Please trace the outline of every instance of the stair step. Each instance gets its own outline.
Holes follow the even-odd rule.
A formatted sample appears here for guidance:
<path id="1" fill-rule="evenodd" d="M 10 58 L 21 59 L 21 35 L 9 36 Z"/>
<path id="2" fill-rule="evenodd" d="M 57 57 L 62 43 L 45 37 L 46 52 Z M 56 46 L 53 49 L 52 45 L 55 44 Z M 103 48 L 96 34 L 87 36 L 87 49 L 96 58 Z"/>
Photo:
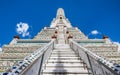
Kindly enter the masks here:
<path id="1" fill-rule="evenodd" d="M 70 54 L 66 53 L 53 53 L 50 55 L 77 55 L 73 53 L 68 53 Z"/>
<path id="2" fill-rule="evenodd" d="M 53 49 L 72 49 L 69 47 L 58 46 Z"/>
<path id="3" fill-rule="evenodd" d="M 47 63 L 49 64 L 44 64 L 44 66 L 49 67 L 64 67 L 62 66 L 67 67 L 83 67 L 83 64 L 77 63 L 66 63 L 60 64 L 62 63 L 58 63 L 52 64 L 54 63 Z"/>
<path id="4" fill-rule="evenodd" d="M 62 74 L 58 73 L 50 73 L 52 74 L 48 73 L 43 74 L 46 75 L 93 75 L 91 73 L 87 74 L 72 74 L 60 73 Z"/>
<path id="5" fill-rule="evenodd" d="M 51 59 L 47 60 L 50 61 L 68 61 L 77 62 L 82 60 L 68 60 L 70 59 L 63 60 L 65 59 L 60 60 L 59 57 L 57 60 Z"/>
<path id="6" fill-rule="evenodd" d="M 49 60 L 54 60 L 52 61 L 56 60 L 55 61 L 57 60 L 62 61 L 66 60 L 67 61 L 82 61 L 78 58 L 49 58 Z"/>
<path id="7" fill-rule="evenodd" d="M 54 50 L 72 50 L 73 51 L 71 48 L 54 48 Z"/>
<path id="8" fill-rule="evenodd" d="M 74 52 L 72 51 L 56 51 L 58 50 L 52 52 L 56 52 L 61 53 L 59 52 L 63 53 L 61 52 L 65 53 Z"/>
<path id="9" fill-rule="evenodd" d="M 67 60 L 49 60 L 46 62 L 51 63 L 82 63 L 84 61 L 76 60 L 71 60 L 73 61 Z"/>
<path id="10" fill-rule="evenodd" d="M 51 55 L 51 57 L 54 56 L 53 57 L 57 56 L 55 57 L 62 57 L 63 56 L 70 57 L 74 56 L 77 57 L 77 55 L 73 54 L 72 55 L 68 54 L 67 55 Z"/>
<path id="11" fill-rule="evenodd" d="M 68 48 L 56 48 L 53 50 L 69 50 L 74 51 L 72 49 Z"/>
<path id="12" fill-rule="evenodd" d="M 64 52 L 58 51 L 53 52 L 55 51 L 51 52 L 54 54 L 55 53 L 65 54 L 68 53 L 66 54 L 72 53 L 76 53 L 74 52 L 70 52 L 72 51 L 68 52 L 66 52 L 62 51 Z"/>
<path id="13" fill-rule="evenodd" d="M 53 52 L 73 52 L 75 51 L 69 50 L 53 50 Z"/>
<path id="14" fill-rule="evenodd" d="M 56 54 L 54 53 L 59 54 L 57 53 L 62 54 L 76 54 L 74 52 L 68 51 L 70 52 L 66 52 L 62 51 L 64 52 L 59 51 L 55 51 L 55 53 L 53 50 L 52 54 Z"/>
<path id="15" fill-rule="evenodd" d="M 68 44 L 58 44 L 54 46 L 56 47 L 54 48 L 70 48 Z"/>
<path id="16" fill-rule="evenodd" d="M 64 68 L 62 67 L 67 68 L 86 68 L 86 66 L 44 66 L 42 67 L 51 68 Z"/>
<path id="17" fill-rule="evenodd" d="M 56 60 L 60 59 L 58 60 L 79 60 L 81 58 L 66 58 L 68 57 L 64 58 L 58 58 L 60 57 L 56 58 L 51 58 L 52 57 L 48 58 L 51 60 L 51 59 Z"/>
<path id="18" fill-rule="evenodd" d="M 64 59 L 79 59 L 81 57 L 66 57 L 62 56 L 64 57 L 50 57 L 50 59 L 59 59 L 57 58 Z"/>
<path id="19" fill-rule="evenodd" d="M 64 68 L 66 67 L 60 68 L 48 68 L 47 66 L 47 68 L 43 70 L 44 75 L 45 74 L 49 74 L 47 73 L 52 74 L 88 74 L 88 70 L 83 68 Z"/>

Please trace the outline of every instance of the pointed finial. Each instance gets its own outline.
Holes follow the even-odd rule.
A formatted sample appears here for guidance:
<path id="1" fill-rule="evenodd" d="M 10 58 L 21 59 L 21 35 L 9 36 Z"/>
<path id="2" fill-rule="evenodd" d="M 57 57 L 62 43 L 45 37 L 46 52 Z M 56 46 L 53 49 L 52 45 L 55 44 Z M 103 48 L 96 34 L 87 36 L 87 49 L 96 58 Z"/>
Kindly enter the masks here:
<path id="1" fill-rule="evenodd" d="M 65 14 L 63 8 L 59 8 L 57 11 L 56 19 L 57 18 L 61 19 L 65 18 Z"/>

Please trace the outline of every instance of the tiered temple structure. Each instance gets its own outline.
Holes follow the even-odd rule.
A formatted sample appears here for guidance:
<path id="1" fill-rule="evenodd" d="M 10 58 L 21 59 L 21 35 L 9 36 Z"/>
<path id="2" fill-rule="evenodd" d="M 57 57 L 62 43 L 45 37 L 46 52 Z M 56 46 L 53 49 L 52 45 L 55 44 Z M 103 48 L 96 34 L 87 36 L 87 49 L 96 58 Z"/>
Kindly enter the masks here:
<path id="1" fill-rule="evenodd" d="M 0 55 L 0 70 L 1 74 L 0 75 L 120 75 L 120 65 L 119 67 L 120 61 L 120 52 L 118 52 L 118 47 L 117 45 L 112 43 L 107 36 L 104 36 L 103 39 L 89 39 L 81 30 L 76 27 L 73 27 L 70 22 L 65 16 L 64 10 L 60 7 L 57 11 L 56 18 L 55 17 L 51 23 L 50 27 L 45 27 L 32 39 L 21 39 L 17 36 L 15 36 L 13 40 L 8 45 L 4 45 L 3 47 L 3 51 Z"/>

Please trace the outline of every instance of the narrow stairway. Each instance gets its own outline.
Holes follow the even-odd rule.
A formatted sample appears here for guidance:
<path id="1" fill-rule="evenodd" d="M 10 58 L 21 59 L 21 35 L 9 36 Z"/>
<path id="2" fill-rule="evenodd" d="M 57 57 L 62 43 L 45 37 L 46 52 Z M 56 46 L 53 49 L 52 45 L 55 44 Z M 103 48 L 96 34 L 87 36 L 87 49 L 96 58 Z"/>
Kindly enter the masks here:
<path id="1" fill-rule="evenodd" d="M 56 45 L 53 51 L 52 52 L 51 56 L 50 56 L 48 61 L 46 61 L 46 62 L 43 66 L 43 73 L 41 74 L 46 75 L 91 75 L 90 71 L 87 69 L 85 63 L 84 65 L 82 60 L 79 59 L 81 58 L 77 56 L 72 49 L 71 50 L 68 44 L 56 44 Z"/>

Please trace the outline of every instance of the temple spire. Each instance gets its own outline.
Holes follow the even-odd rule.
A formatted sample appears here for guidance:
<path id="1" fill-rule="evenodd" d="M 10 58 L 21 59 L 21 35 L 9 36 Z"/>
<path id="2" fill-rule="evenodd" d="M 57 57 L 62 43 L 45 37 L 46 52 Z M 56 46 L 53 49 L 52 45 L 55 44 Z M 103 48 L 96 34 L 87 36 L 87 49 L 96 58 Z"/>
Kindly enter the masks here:
<path id="1" fill-rule="evenodd" d="M 54 27 L 62 25 L 69 28 L 71 28 L 72 27 L 70 22 L 69 21 L 65 16 L 64 9 L 62 8 L 58 8 L 56 15 L 56 18 L 53 19 L 50 26 L 52 28 L 56 28 Z"/>
<path id="2" fill-rule="evenodd" d="M 63 8 L 59 8 L 57 11 L 56 18 L 61 19 L 65 18 L 65 14 Z"/>

